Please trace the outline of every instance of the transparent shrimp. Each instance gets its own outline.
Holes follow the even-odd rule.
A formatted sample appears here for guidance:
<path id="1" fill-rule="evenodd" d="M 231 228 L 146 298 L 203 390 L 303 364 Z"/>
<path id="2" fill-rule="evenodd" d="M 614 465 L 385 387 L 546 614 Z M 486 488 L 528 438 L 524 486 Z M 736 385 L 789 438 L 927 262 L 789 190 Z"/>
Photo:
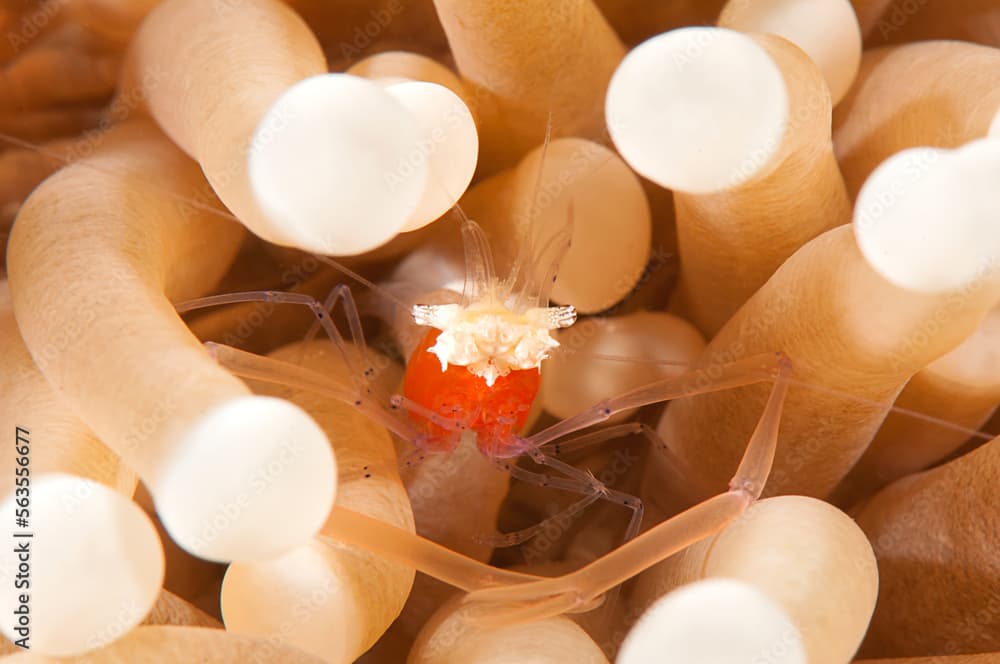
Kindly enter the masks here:
<path id="1" fill-rule="evenodd" d="M 548 307 L 548 285 L 553 282 L 559 259 L 568 245 L 568 229 L 554 232 L 537 251 L 529 245 L 505 279 L 497 278 L 488 242 L 479 226 L 465 218 L 462 224 L 468 275 L 461 303 L 440 308 L 416 304 L 412 310 L 416 322 L 439 323 L 446 330 L 431 329 L 413 354 L 407 367 L 403 395 L 383 395 L 373 380 L 375 369 L 367 363 L 361 320 L 349 288 L 341 284 L 323 303 L 303 294 L 261 291 L 213 296 L 176 305 L 180 313 L 214 305 L 263 300 L 308 306 L 351 370 L 351 383 L 339 383 L 306 369 L 210 342 L 209 347 L 216 360 L 238 375 L 320 391 L 358 409 L 425 453 L 452 451 L 463 436 L 472 436 L 481 452 L 519 480 L 583 495 L 568 511 L 575 514 L 597 500 L 606 500 L 632 510 L 626 540 L 637 535 L 644 510 L 639 499 L 605 485 L 591 474 L 558 459 L 560 453 L 619 437 L 623 426 L 579 434 L 582 430 L 608 420 L 613 414 L 668 399 L 776 379 L 788 362 L 776 353 L 740 360 L 709 375 L 703 370 L 656 382 L 605 400 L 549 428 L 527 436 L 517 434 L 538 391 L 540 365 L 555 344 L 548 330 L 571 325 L 575 316 L 571 307 Z M 759 495 L 773 451 L 773 436 L 783 390 L 776 389 L 773 403 L 765 414 L 767 423 L 737 482 L 739 496 Z M 496 544 L 511 545 L 523 542 L 539 531 L 542 524 L 500 537 Z M 470 591 L 495 585 L 497 581 L 460 581 L 451 573 L 444 580 Z M 347 337 L 332 323 L 331 310 L 340 304 L 347 320 Z M 548 474 L 524 468 L 513 462 L 520 455 L 556 473 Z M 608 587 L 566 607 L 570 610 L 591 605 Z M 628 425 L 625 429 L 656 438 L 653 431 Z M 351 543 L 360 546 L 378 546 L 351 536 Z M 443 334 L 457 329 L 451 340 L 441 343 Z M 727 501 L 744 506 L 747 500 L 730 497 Z M 472 344 L 461 338 L 462 333 L 474 337 Z M 538 262 L 536 255 L 549 257 Z M 717 530 L 717 523 L 705 535 Z"/>
<path id="2" fill-rule="evenodd" d="M 688 372 L 613 396 L 553 425 L 523 437 L 518 432 L 537 389 L 537 378 L 544 356 L 536 367 L 512 368 L 507 358 L 471 352 L 475 369 L 457 364 L 451 355 L 444 371 L 440 357 L 432 350 L 443 331 L 431 328 L 409 360 L 403 394 L 385 398 L 371 385 L 372 367 L 364 365 L 360 320 L 346 287 L 339 287 L 324 304 L 311 302 L 319 324 L 354 364 L 354 384 L 335 385 L 323 376 L 221 346 L 213 346 L 217 359 L 237 374 L 319 390 L 361 409 L 424 453 L 449 452 L 462 436 L 473 436 L 481 452 L 522 481 L 582 494 L 565 512 L 573 515 L 601 498 L 634 509 L 626 543 L 585 567 L 562 577 L 531 580 L 487 573 L 487 568 L 439 547 L 420 556 L 419 569 L 469 593 L 466 601 L 485 604 L 482 621 L 499 625 L 592 609 L 608 591 L 676 552 L 721 530 L 761 495 L 773 461 L 782 406 L 789 384 L 812 387 L 793 377 L 790 359 L 779 352 L 762 354 Z M 642 508 L 638 500 L 604 485 L 589 474 L 557 459 L 558 452 L 596 444 L 621 434 L 621 426 L 580 433 L 617 413 L 649 404 L 762 382 L 773 382 L 772 391 L 741 462 L 727 489 L 636 536 Z M 551 262 L 543 267 L 535 261 L 518 277 L 530 295 L 514 291 L 515 271 L 505 279 L 497 278 L 484 233 L 473 221 L 463 220 L 468 275 L 461 303 L 452 306 L 442 321 L 477 324 L 475 316 L 484 316 L 487 327 L 505 319 L 524 325 L 517 317 L 529 309 L 547 306 L 547 293 L 539 274 L 549 283 L 558 265 L 558 241 L 546 243 Z M 413 565 L 409 552 L 380 545 L 378 541 L 403 536 L 384 524 L 363 524 L 365 518 L 346 514 L 326 535 Z M 352 343 L 347 343 L 325 314 L 336 301 L 345 304 Z M 536 526 L 500 538 L 499 545 L 524 542 L 540 529 Z M 556 476 L 531 471 L 513 462 L 521 455 L 560 474 Z M 419 304 L 412 309 L 418 322 L 435 317 Z M 270 292 L 268 299 L 294 302 L 295 296 Z M 220 296 L 230 301 L 259 297 L 255 294 Z M 655 441 L 655 433 L 624 425 L 647 435 Z M 382 533 L 379 538 L 362 535 L 365 531 Z M 571 314 L 565 308 L 563 320 L 568 322 Z"/>

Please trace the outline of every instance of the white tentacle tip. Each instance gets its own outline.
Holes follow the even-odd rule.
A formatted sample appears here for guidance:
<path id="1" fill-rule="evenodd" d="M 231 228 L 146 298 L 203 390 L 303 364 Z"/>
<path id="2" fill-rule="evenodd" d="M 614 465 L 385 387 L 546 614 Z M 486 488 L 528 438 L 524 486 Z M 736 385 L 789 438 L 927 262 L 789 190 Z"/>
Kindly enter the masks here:
<path id="1" fill-rule="evenodd" d="M 318 532 L 332 507 L 336 486 L 336 464 L 326 435 L 307 413 L 292 403 L 272 397 L 250 396 L 238 398 L 210 409 L 175 446 L 147 480 L 158 511 L 168 532 L 181 547 L 200 557 L 221 562 L 272 558 L 305 543 Z"/>
<path id="2" fill-rule="evenodd" d="M 923 147 L 904 150 L 888 158 L 871 174 L 859 193 L 855 208 L 854 231 L 860 250 L 872 268 L 897 286 L 917 292 L 949 292 L 1000 276 L 1000 191 L 1000 143 L 994 139 L 981 139 L 952 150 Z"/>
<path id="3" fill-rule="evenodd" d="M 807 656 L 801 635 L 783 608 L 754 586 L 739 579 L 705 579 L 680 587 L 657 600 L 643 615 L 628 634 L 616 660 L 618 664 L 658 664 L 665 661 L 683 662 L 687 664 L 744 664 L 748 662 L 765 661 L 775 664 L 807 664 Z"/>
<path id="4" fill-rule="evenodd" d="M 437 219 L 453 207 L 468 188 L 477 166 L 479 145 L 477 129 L 471 112 L 462 99 L 443 85 L 422 81 L 403 81 L 388 86 L 384 89 L 408 109 L 415 119 L 420 137 L 407 158 L 410 163 L 426 164 L 428 175 L 426 187 L 422 198 L 402 230 L 409 231 L 418 229 Z"/>
<path id="5" fill-rule="evenodd" d="M 376 83 L 349 74 L 326 74 L 309 77 L 292 86 L 274 103 L 259 124 L 249 147 L 247 169 L 252 192 L 268 227 L 254 230 L 277 242 L 322 254 L 353 255 L 376 249 L 403 230 L 423 198 L 428 179 L 428 160 L 412 158 L 420 143 L 421 130 L 417 120 L 406 106 Z"/>
<path id="6" fill-rule="evenodd" d="M 610 80 L 605 107 L 610 135 L 623 158 L 635 171 L 667 188 L 694 194 L 709 193 L 738 186 L 765 170 L 781 146 L 788 119 L 788 94 L 782 72 L 764 49 L 746 35 L 722 28 L 692 27 L 669 31 L 645 41 L 627 54 Z"/>
<path id="7" fill-rule="evenodd" d="M 164 554 L 155 526 L 143 510 L 131 500 L 101 484 L 83 478 L 61 473 L 45 473 L 32 478 L 30 510 L 25 508 L 23 489 L 9 495 L 0 506 L 5 523 L 14 524 L 17 513 L 19 526 L 0 556 L 0 581 L 5 589 L 0 595 L 0 630 L 8 639 L 41 654 L 59 657 L 78 655 L 110 643 L 140 623 L 154 605 L 164 578 Z"/>
<path id="8" fill-rule="evenodd" d="M 742 0 L 732 0 L 725 5 L 718 19 L 718 26 L 746 32 L 773 34 L 784 38 L 801 48 L 816 64 L 824 76 L 834 105 L 843 98 L 853 82 L 859 68 L 862 54 L 862 32 L 850 0 L 759 0 L 753 3 Z"/>

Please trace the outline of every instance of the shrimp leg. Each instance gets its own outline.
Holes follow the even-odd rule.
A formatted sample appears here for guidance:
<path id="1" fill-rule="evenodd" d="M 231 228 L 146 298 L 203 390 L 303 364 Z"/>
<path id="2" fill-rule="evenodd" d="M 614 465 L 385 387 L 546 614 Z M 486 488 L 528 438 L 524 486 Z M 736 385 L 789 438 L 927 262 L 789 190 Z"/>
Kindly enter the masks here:
<path id="1" fill-rule="evenodd" d="M 537 533 L 539 529 L 550 521 L 575 514 L 598 498 L 603 498 L 633 509 L 633 515 L 624 539 L 627 544 L 638 534 L 643 513 L 643 504 L 638 498 L 610 489 L 587 472 L 576 468 L 537 449 L 526 453 L 538 464 L 548 466 L 566 475 L 570 479 L 554 478 L 526 471 L 507 461 L 504 466 L 514 477 L 543 486 L 551 486 L 581 493 L 591 493 L 588 497 L 538 525 L 506 536 L 514 544 L 525 540 Z M 753 446 L 753 438 L 742 463 L 731 483 L 729 493 L 742 492 L 752 495 L 748 505 L 760 495 L 773 457 L 773 440 L 770 446 Z M 599 443 L 627 433 L 642 433 L 657 446 L 664 446 L 656 432 L 644 425 L 631 423 L 616 426 L 576 437 L 567 441 L 550 443 L 546 447 L 553 455 Z M 772 395 L 755 436 L 776 440 L 778 420 L 786 389 L 790 364 L 781 354 L 775 354 L 777 378 Z M 663 382 L 634 391 L 630 394 L 647 394 L 672 381 Z M 586 601 L 593 601 L 600 593 L 588 595 Z M 682 544 L 677 550 L 683 548 L 701 537 Z M 620 398 L 606 401 L 610 404 L 625 400 Z M 730 372 L 724 372 L 725 380 L 729 380 Z M 513 594 L 521 588 L 511 588 Z M 625 575 L 618 583 L 629 577 Z M 616 583 L 604 590 L 610 590 Z"/>
<path id="2" fill-rule="evenodd" d="M 458 553 L 425 538 L 374 518 L 335 505 L 320 537 L 334 547 L 341 543 L 351 545 L 415 568 L 432 577 L 468 592 L 503 585 L 520 584 L 541 581 L 542 577 L 494 567 Z"/>
<path id="3" fill-rule="evenodd" d="M 549 456 L 538 450 L 526 453 L 535 463 L 550 467 L 562 473 L 577 483 L 584 492 L 591 493 L 604 500 L 626 507 L 632 511 L 632 516 L 625 537 L 626 542 L 638 534 L 644 510 L 643 503 L 639 498 L 610 488 L 587 471 L 579 469 L 564 462 Z"/>
<path id="4" fill-rule="evenodd" d="M 721 530 L 760 496 L 773 461 L 781 412 L 787 391 L 790 362 L 782 355 L 778 355 L 777 374 L 771 394 L 728 491 L 711 498 L 654 527 L 605 556 L 573 573 L 547 580 L 473 592 L 465 600 L 471 602 L 516 602 L 515 606 L 491 612 L 490 621 L 500 624 L 523 620 L 526 615 L 533 619 L 553 614 L 552 610 L 564 611 L 586 602 L 688 546 Z"/>
<path id="5" fill-rule="evenodd" d="M 306 390 L 327 396 L 344 404 L 355 408 L 402 439 L 414 445 L 420 453 L 434 452 L 426 446 L 427 435 L 419 431 L 409 419 L 395 416 L 396 404 L 389 411 L 373 399 L 365 398 L 356 390 L 336 378 L 282 360 L 258 355 L 216 342 L 206 342 L 205 346 L 209 353 L 218 364 L 235 375 L 246 379 L 262 381 Z M 434 422 L 449 423 L 443 417 L 435 414 Z M 408 460 L 405 465 L 415 465 L 416 460 Z"/>
<path id="6" fill-rule="evenodd" d="M 566 419 L 531 436 L 526 440 L 535 448 L 548 444 L 563 436 L 605 421 L 615 413 L 663 401 L 762 382 L 772 379 L 781 364 L 784 355 L 780 353 L 762 353 L 725 364 L 713 364 L 702 368 L 631 390 L 619 396 L 603 400 L 574 416 Z"/>
<path id="7" fill-rule="evenodd" d="M 665 490 L 670 490 L 675 500 L 682 503 L 689 496 L 711 494 L 700 490 L 695 483 L 694 474 L 683 460 L 676 456 L 654 428 L 640 422 L 629 422 L 610 426 L 587 433 L 574 436 L 564 440 L 553 441 L 538 448 L 556 458 L 596 445 L 631 435 L 642 435 L 651 447 L 667 459 L 663 469 L 670 474 L 665 479 Z"/>
<path id="8" fill-rule="evenodd" d="M 348 287 L 340 284 L 333 291 L 324 305 L 311 295 L 271 290 L 261 291 L 251 291 L 209 296 L 176 304 L 177 313 L 181 314 L 198 309 L 237 303 L 258 302 L 297 304 L 308 307 L 317 318 L 317 322 L 335 345 L 348 368 L 352 378 L 360 387 L 374 371 L 374 367 L 367 367 L 362 371 L 358 371 L 358 359 L 348 350 L 349 346 L 340 332 L 330 318 L 330 311 L 337 301 L 343 301 L 349 324 L 351 340 L 358 348 L 362 364 L 365 358 L 363 335 L 357 310 Z"/>
<path id="9" fill-rule="evenodd" d="M 535 576 L 495 568 L 446 548 L 428 539 L 365 515 L 335 505 L 319 538 L 332 546 L 352 545 L 379 556 L 412 567 L 453 586 L 469 591 L 503 583 L 525 582 L 540 579 Z M 320 394 L 357 408 L 402 437 L 410 435 L 407 429 L 396 431 L 391 428 L 396 425 L 413 426 L 403 418 L 395 418 L 369 401 L 360 401 L 351 387 L 336 378 L 281 360 L 265 357 L 209 341 L 206 346 L 219 364 L 240 377 L 279 384 Z"/>
<path id="10" fill-rule="evenodd" d="M 176 304 L 178 314 L 209 307 L 248 302 L 263 302 L 301 305 L 310 309 L 316 318 L 316 324 L 320 326 L 337 349 L 347 369 L 353 389 L 297 366 L 256 355 L 218 344 L 208 346 L 218 361 L 228 365 L 233 372 L 245 377 L 303 387 L 302 381 L 338 400 L 361 409 L 370 417 L 412 444 L 421 447 L 425 437 L 407 420 L 394 414 L 378 403 L 378 391 L 371 382 L 376 372 L 367 353 L 359 314 L 349 287 L 342 284 L 334 288 L 323 304 L 311 295 L 271 290 L 238 292 L 204 297 Z M 340 302 L 348 320 L 349 342 L 332 321 L 331 311 Z M 450 424 L 444 417 L 436 414 L 433 421 L 440 425 Z M 393 400 L 390 411 L 396 411 L 400 405 Z"/>
<path id="11" fill-rule="evenodd" d="M 215 361 L 235 375 L 249 379 L 273 383 L 306 390 L 327 396 L 340 402 L 356 408 L 375 421 L 405 440 L 417 441 L 420 435 L 414 426 L 403 418 L 396 417 L 370 400 L 362 399 L 358 391 L 340 381 L 334 376 L 328 376 L 288 362 L 258 355 L 229 346 L 206 341 L 205 346 Z"/>
<path id="12" fill-rule="evenodd" d="M 592 493 L 556 513 L 531 526 L 516 531 L 489 536 L 482 536 L 477 538 L 478 541 L 493 548 L 499 548 L 519 545 L 541 533 L 551 526 L 556 526 L 574 517 L 582 512 L 601 497 L 599 493 Z"/>

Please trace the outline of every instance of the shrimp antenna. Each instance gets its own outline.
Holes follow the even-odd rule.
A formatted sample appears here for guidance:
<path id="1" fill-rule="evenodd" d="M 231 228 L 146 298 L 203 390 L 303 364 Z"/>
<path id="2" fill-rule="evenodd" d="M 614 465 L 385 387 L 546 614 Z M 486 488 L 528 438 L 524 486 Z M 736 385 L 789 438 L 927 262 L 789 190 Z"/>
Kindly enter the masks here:
<path id="1" fill-rule="evenodd" d="M 574 217 L 574 205 L 571 199 L 567 213 L 567 223 L 548 239 L 538 253 L 536 260 L 542 265 L 549 265 L 541 279 L 525 285 L 523 295 L 526 299 L 526 306 L 544 307 L 548 305 L 550 294 L 555 283 L 560 265 L 571 245 L 572 241 Z"/>
<path id="2" fill-rule="evenodd" d="M 463 306 L 479 301 L 493 293 L 496 280 L 495 267 L 491 248 L 483 230 L 479 224 L 465 217 L 463 212 L 462 234 L 465 256 L 466 274 L 463 292 Z"/>
<path id="3" fill-rule="evenodd" d="M 376 284 L 350 268 L 336 260 L 328 256 L 317 254 L 311 255 L 317 260 L 331 267 L 361 284 L 376 294 L 385 298 L 396 306 L 405 311 L 409 312 L 411 307 L 405 303 L 399 298 L 388 290 Z"/>
<path id="4" fill-rule="evenodd" d="M 410 312 L 411 306 L 403 301 L 388 290 L 378 285 L 330 257 L 313 254 L 316 259 L 328 265 L 365 286 L 371 291 L 385 298 L 405 312 Z M 465 225 L 472 223 L 456 201 L 451 210 L 456 211 L 462 221 L 464 230 Z M 440 189 L 446 196 L 453 199 L 458 197 L 451 197 L 448 189 L 443 182 L 438 181 L 433 185 Z M 492 267 L 492 255 L 488 251 L 486 255 L 490 258 Z M 466 262 L 468 266 L 468 247 L 466 253 Z M 448 215 L 447 210 L 441 217 Z M 469 288 L 467 282 L 465 290 Z"/>
<path id="5" fill-rule="evenodd" d="M 520 233 L 520 244 L 517 255 L 511 267 L 507 282 L 511 293 L 517 289 L 518 282 L 523 278 L 524 285 L 521 289 L 522 293 L 527 290 L 537 290 L 532 287 L 532 269 L 535 263 L 534 248 L 534 227 L 537 223 L 538 211 L 538 200 L 547 153 L 550 142 L 553 122 L 553 115 L 550 110 L 547 118 L 546 129 L 538 171 L 536 177 L 530 205 L 527 212 L 527 218 L 521 226 Z M 523 308 L 524 302 L 519 296 L 518 308 Z"/>

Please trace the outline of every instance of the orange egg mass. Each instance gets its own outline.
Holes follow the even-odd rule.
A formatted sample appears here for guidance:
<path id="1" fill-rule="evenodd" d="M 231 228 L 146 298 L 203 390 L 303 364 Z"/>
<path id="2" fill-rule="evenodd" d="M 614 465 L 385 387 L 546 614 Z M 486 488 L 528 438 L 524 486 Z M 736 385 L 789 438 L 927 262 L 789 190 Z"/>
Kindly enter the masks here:
<path id="1" fill-rule="evenodd" d="M 404 382 L 404 393 L 407 398 L 443 417 L 461 422 L 465 427 L 477 434 L 477 446 L 488 457 L 509 457 L 523 452 L 523 444 L 517 433 L 525 424 L 530 408 L 540 387 L 540 373 L 538 369 L 515 370 L 497 379 L 492 387 L 488 386 L 484 378 L 474 375 L 466 367 L 450 365 L 443 371 L 437 357 L 427 350 L 436 343 L 440 330 L 431 329 L 414 352 L 408 364 Z M 451 431 L 416 413 L 410 415 L 430 437 L 428 448 L 435 451 L 445 451 L 455 448 L 461 432 Z"/>

